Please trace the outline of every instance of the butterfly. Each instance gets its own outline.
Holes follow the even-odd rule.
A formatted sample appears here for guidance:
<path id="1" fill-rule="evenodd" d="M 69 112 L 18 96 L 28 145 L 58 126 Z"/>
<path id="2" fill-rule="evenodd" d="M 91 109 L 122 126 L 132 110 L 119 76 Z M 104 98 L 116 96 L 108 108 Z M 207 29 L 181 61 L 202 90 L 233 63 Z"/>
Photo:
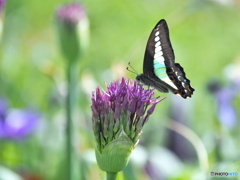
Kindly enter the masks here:
<path id="1" fill-rule="evenodd" d="M 170 91 L 184 98 L 190 97 L 193 93 L 194 89 L 190 86 L 190 80 L 186 78 L 184 70 L 181 65 L 175 62 L 175 57 L 170 40 L 169 35 L 169 30 L 166 21 L 162 18 L 156 25 L 152 31 L 148 40 L 146 48 L 144 57 L 143 70 L 143 74 L 137 75 L 136 80 L 146 85 L 153 87 L 159 91 L 166 93 Z"/>

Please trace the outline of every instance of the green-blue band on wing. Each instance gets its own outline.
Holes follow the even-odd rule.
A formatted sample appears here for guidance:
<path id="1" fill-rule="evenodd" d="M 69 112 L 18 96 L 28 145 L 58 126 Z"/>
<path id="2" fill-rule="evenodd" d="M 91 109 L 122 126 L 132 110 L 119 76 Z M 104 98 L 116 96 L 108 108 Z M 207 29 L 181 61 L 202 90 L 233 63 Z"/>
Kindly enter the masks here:
<path id="1" fill-rule="evenodd" d="M 159 64 L 157 63 L 164 64 L 164 58 L 162 57 L 163 58 L 159 58 L 161 57 L 154 59 L 154 64 Z"/>
<path id="2" fill-rule="evenodd" d="M 158 78 L 162 80 L 168 78 L 168 76 L 165 72 L 164 74 L 161 74 L 157 75 Z"/>
<path id="3" fill-rule="evenodd" d="M 166 69 L 165 68 L 161 68 L 159 69 L 155 69 L 154 71 L 156 75 L 157 76 L 161 74 L 166 74 Z"/>
<path id="4" fill-rule="evenodd" d="M 157 63 L 158 64 L 154 64 L 154 67 L 155 69 L 160 68 L 165 68 L 166 67 L 165 64 Z"/>

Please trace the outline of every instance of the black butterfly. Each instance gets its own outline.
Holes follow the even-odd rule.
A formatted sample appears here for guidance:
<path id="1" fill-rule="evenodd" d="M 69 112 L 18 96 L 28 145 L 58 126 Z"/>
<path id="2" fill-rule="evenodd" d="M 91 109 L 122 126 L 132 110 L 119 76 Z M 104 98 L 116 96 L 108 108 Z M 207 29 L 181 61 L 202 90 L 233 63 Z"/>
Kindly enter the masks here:
<path id="1" fill-rule="evenodd" d="M 186 78 L 185 73 L 182 67 L 177 63 L 175 63 L 175 58 L 171 43 L 169 37 L 169 32 L 168 27 L 166 21 L 162 18 L 156 25 L 152 31 L 148 40 L 145 53 L 144 59 L 143 70 L 143 74 L 138 75 L 136 78 L 139 81 L 145 84 L 153 87 L 159 91 L 166 93 L 170 91 L 174 93 L 180 95 L 184 98 L 190 97 L 193 93 L 194 89 L 190 86 L 190 80 Z"/>

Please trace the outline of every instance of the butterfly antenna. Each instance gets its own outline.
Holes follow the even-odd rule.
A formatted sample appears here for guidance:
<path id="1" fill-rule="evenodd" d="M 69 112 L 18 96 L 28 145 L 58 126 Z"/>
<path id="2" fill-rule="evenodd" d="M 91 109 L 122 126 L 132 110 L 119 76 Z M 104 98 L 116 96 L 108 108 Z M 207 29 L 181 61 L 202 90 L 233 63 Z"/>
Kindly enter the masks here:
<path id="1" fill-rule="evenodd" d="M 128 66 L 126 69 L 130 72 L 138 75 L 135 71 L 130 70 Z"/>
<path id="2" fill-rule="evenodd" d="M 131 72 L 135 74 L 138 75 L 137 71 L 131 65 L 130 62 L 128 63 L 129 67 L 126 68 L 129 72 Z M 129 67 L 131 67 L 129 68 Z M 132 68 L 130 69 L 130 68 Z M 131 70 L 132 69 L 132 70 Z"/>

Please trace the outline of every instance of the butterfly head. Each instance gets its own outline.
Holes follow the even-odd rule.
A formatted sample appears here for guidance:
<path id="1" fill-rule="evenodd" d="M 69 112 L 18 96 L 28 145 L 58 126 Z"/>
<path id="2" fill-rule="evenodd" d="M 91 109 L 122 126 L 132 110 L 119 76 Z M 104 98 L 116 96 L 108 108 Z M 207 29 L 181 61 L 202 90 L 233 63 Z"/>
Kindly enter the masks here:
<path id="1" fill-rule="evenodd" d="M 137 81 L 142 82 L 142 80 L 143 76 L 142 78 L 143 74 L 139 74 L 141 75 L 137 75 L 136 78 Z"/>
<path id="2" fill-rule="evenodd" d="M 153 86 L 153 81 L 151 80 L 152 79 L 147 76 L 143 74 L 140 74 L 136 76 L 136 80 L 139 82 L 149 86 Z"/>

